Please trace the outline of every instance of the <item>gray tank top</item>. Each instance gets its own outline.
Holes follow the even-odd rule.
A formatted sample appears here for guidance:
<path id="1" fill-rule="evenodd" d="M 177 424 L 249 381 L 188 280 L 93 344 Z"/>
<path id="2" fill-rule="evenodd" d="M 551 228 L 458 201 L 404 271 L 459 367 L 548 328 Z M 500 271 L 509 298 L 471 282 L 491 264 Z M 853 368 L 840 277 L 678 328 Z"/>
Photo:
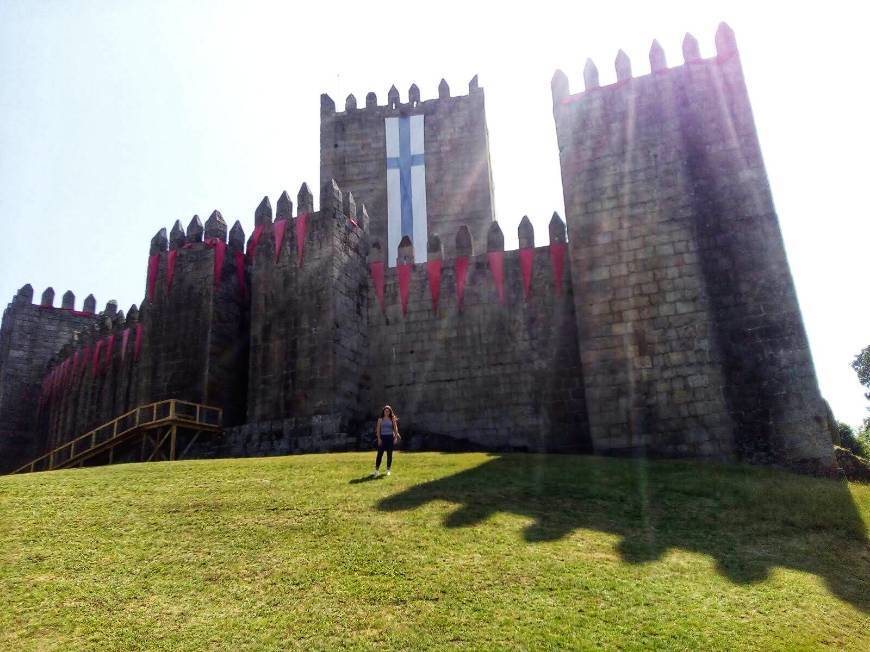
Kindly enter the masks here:
<path id="1" fill-rule="evenodd" d="M 393 436 L 393 430 L 392 421 L 389 419 L 381 419 L 380 434 L 382 437 L 387 436 Z"/>

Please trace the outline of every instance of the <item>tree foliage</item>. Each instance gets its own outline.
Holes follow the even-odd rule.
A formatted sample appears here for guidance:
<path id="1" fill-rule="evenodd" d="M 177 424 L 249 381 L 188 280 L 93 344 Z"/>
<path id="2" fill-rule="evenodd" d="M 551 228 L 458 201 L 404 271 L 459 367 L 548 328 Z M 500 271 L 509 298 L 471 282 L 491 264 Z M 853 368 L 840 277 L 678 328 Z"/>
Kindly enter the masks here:
<path id="1" fill-rule="evenodd" d="M 866 457 L 870 456 L 870 438 L 866 429 L 856 433 L 851 426 L 843 422 L 838 421 L 837 426 L 839 437 L 841 447 L 849 450 L 854 454 L 862 457 Z"/>
<path id="2" fill-rule="evenodd" d="M 859 381 L 864 387 L 870 389 L 870 345 L 868 345 L 856 356 L 851 365 L 858 375 Z M 866 392 L 865 397 L 870 401 L 870 392 Z"/>

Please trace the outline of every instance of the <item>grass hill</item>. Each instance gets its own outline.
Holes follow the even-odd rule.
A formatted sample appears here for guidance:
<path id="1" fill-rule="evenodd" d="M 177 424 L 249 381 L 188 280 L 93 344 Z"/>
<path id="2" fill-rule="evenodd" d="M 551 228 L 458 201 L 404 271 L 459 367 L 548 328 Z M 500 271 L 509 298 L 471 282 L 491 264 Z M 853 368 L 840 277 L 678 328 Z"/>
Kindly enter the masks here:
<path id="1" fill-rule="evenodd" d="M 124 465 L 0 478 L 0 649 L 188 650 L 478 648 L 535 649 L 627 648 L 632 649 L 870 649 L 870 487 L 747 467 L 565 456 L 398 453 L 393 477 L 368 481 L 373 455 L 351 453 L 271 458 Z"/>

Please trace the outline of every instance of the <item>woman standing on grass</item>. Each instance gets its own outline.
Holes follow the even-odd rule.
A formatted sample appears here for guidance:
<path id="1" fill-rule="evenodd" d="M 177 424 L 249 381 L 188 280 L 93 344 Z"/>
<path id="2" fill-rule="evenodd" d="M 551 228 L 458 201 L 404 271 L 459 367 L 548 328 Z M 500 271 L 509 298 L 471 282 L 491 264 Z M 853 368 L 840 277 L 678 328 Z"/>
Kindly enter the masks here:
<path id="1" fill-rule="evenodd" d="M 390 406 L 386 405 L 376 423 L 377 455 L 375 468 L 371 477 L 377 477 L 384 452 L 386 451 L 387 455 L 387 465 L 386 474 L 388 477 L 391 473 L 392 458 L 394 447 L 394 443 L 401 440 L 398 428 L 398 418 Z"/>

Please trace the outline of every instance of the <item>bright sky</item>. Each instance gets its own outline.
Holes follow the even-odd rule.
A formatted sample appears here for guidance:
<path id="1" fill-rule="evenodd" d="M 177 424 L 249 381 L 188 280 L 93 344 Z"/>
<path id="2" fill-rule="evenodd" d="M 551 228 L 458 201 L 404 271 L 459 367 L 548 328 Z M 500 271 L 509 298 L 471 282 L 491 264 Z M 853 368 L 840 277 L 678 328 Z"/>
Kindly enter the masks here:
<path id="1" fill-rule="evenodd" d="M 1 0 L 0 5 L 0 215 L 9 245 L 0 262 L 0 302 L 9 301 L 18 287 L 30 281 L 38 298 L 46 286 L 75 292 L 78 304 L 92 291 L 100 308 L 113 297 L 123 310 L 143 297 L 148 243 L 157 228 L 219 209 L 228 221 L 240 218 L 250 233 L 254 208 L 265 193 L 274 201 L 285 187 L 294 196 L 302 181 L 319 184 L 319 94 L 327 91 L 341 108 L 349 92 L 361 103 L 371 89 L 384 104 L 388 87 L 395 82 L 405 102 L 409 85 L 416 81 L 424 99 L 436 96 L 438 81 L 445 76 L 454 94 L 466 94 L 468 80 L 477 73 L 486 93 L 497 215 L 515 247 L 517 223 L 527 213 L 541 234 L 553 209 L 564 212 L 548 81 L 556 67 L 563 69 L 579 91 L 585 58 L 597 61 L 603 85 L 616 79 L 611 62 L 620 47 L 631 56 L 635 75 L 648 73 L 648 50 L 653 37 L 662 42 L 672 66 L 682 62 L 680 43 L 686 30 L 698 36 L 704 56 L 712 55 L 715 28 L 724 19 L 735 29 L 763 150 L 822 389 L 839 419 L 858 424 L 867 404 L 849 362 L 870 340 L 870 305 L 867 264 L 870 224 L 867 201 L 870 98 L 866 81 L 866 26 L 850 3 L 813 3 L 816 9 L 795 8 L 800 3 L 726 2 L 598 2 L 491 4 L 441 0 L 427 3 L 327 2 L 293 3 L 158 1 L 99 2 Z"/>

